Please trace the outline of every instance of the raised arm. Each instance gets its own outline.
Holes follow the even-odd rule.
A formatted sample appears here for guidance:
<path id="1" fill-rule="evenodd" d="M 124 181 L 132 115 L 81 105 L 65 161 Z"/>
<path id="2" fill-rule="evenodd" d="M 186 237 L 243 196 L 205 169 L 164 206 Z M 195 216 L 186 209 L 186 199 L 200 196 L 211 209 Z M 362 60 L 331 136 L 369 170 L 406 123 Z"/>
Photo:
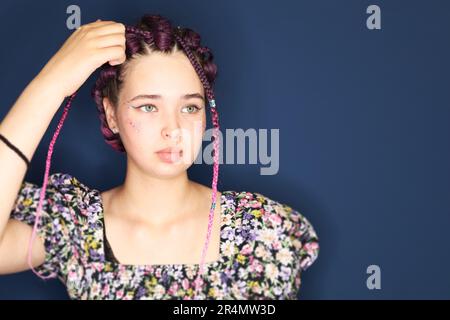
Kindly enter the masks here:
<path id="1" fill-rule="evenodd" d="M 74 93 L 98 67 L 109 61 L 111 65 L 119 64 L 125 61 L 125 28 L 123 24 L 111 21 L 98 21 L 82 26 L 72 33 L 59 50 L 49 61 L 40 72 L 26 87 L 0 124 L 0 133 L 22 152 L 27 158 L 31 160 L 45 132 L 64 99 Z M 10 219 L 10 214 L 19 193 L 26 171 L 26 163 L 9 147 L 2 140 L 0 143 L 0 274 L 13 273 L 29 269 L 26 258 L 29 242 L 33 228 L 22 222 Z M 34 267 L 43 263 L 45 258 L 44 239 L 36 237 L 33 246 L 33 252 L 32 263 Z"/>

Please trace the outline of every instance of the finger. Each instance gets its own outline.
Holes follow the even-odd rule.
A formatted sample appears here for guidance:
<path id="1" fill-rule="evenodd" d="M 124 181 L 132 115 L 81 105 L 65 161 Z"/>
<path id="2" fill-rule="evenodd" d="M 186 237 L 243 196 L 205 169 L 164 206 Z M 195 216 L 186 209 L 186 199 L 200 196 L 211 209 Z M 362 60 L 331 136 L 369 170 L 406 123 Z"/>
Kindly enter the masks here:
<path id="1" fill-rule="evenodd" d="M 125 25 L 121 23 L 114 22 L 106 24 L 97 26 L 93 26 L 91 30 L 95 35 L 103 35 L 113 33 L 125 33 Z"/>
<path id="2" fill-rule="evenodd" d="M 111 21 L 99 21 L 98 19 L 98 21 L 82 25 L 81 26 L 77 28 L 77 30 L 79 29 L 90 30 L 88 31 L 94 30 L 103 26 L 107 26 L 115 23 L 117 22 Z"/>
<path id="3" fill-rule="evenodd" d="M 77 31 L 82 30 L 89 30 L 89 31 L 100 27 L 110 25 L 116 23 L 113 21 L 104 21 L 96 20 L 98 21 L 78 26 L 76 29 Z"/>
<path id="4" fill-rule="evenodd" d="M 109 64 L 112 66 L 118 65 L 122 64 L 125 60 L 123 59 L 121 60 L 113 60 L 109 61 Z"/>
<path id="5" fill-rule="evenodd" d="M 111 23 L 117 23 L 117 22 L 110 20 L 104 20 L 98 19 L 95 21 L 88 24 L 93 25 L 99 25 Z"/>
<path id="6" fill-rule="evenodd" d="M 99 48 L 104 48 L 113 46 L 117 46 L 119 45 L 125 48 L 126 38 L 123 33 L 114 33 L 112 34 L 102 35 L 97 37 L 95 40 L 96 47 Z"/>
<path id="7" fill-rule="evenodd" d="M 108 62 L 112 65 L 116 65 L 124 63 L 126 60 L 126 56 L 124 53 L 121 58 L 117 59 L 114 59 Z"/>
<path id="8" fill-rule="evenodd" d="M 110 65 L 115 66 L 113 65 L 118 65 L 124 63 L 126 61 L 126 57 L 124 54 L 123 57 L 119 59 L 113 59 L 109 61 Z"/>
<path id="9" fill-rule="evenodd" d="M 109 47 L 103 48 L 101 49 L 103 54 L 104 54 L 105 60 L 103 61 L 124 61 L 124 58 L 126 58 L 124 48 L 121 46 L 111 46 L 113 47 Z"/>

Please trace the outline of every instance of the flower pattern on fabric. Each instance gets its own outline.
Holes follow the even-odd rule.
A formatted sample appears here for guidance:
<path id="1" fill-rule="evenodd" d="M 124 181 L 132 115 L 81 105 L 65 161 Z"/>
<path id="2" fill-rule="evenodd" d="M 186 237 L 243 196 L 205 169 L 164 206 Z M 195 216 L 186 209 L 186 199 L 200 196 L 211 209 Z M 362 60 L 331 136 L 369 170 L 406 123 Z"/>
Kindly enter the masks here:
<path id="1" fill-rule="evenodd" d="M 89 188 L 74 177 L 65 173 L 55 173 L 49 176 L 45 199 L 43 203 L 38 233 L 44 240 L 46 255 L 44 263 L 34 269 L 44 275 L 55 274 L 65 285 L 71 299 L 194 299 L 194 281 L 199 270 L 199 264 L 128 265 L 108 260 L 105 255 L 103 207 L 99 190 Z M 317 234 L 308 220 L 293 208 L 255 192 L 239 191 L 221 191 L 220 259 L 205 264 L 205 272 L 202 278 L 201 299 L 296 299 L 301 283 L 301 273 L 311 266 L 318 257 L 319 247 Z M 24 180 L 21 187 L 10 217 L 33 226 L 35 220 L 41 187 Z"/>

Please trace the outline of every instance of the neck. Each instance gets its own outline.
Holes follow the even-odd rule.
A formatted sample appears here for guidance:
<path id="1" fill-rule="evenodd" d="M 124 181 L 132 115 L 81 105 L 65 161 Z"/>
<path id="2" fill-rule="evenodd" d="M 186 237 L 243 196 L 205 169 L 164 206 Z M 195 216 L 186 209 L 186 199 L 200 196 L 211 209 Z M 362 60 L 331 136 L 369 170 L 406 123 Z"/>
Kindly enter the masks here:
<path id="1" fill-rule="evenodd" d="M 187 200 L 196 194 L 195 184 L 189 180 L 186 171 L 177 176 L 166 178 L 161 178 L 148 175 L 132 166 L 128 166 L 124 183 L 118 189 L 114 197 L 120 212 L 137 220 L 144 221 L 155 226 L 159 226 L 169 224 L 173 221 L 178 221 L 183 218 L 187 211 L 186 204 Z"/>

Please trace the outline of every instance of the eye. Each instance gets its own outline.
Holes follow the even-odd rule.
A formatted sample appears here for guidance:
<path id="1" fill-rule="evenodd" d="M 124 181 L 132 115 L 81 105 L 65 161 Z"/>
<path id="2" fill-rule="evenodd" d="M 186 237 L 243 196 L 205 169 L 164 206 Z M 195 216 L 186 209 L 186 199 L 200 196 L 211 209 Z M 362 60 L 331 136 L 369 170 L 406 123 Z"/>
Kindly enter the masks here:
<path id="1" fill-rule="evenodd" d="M 200 110 L 203 109 L 195 105 L 191 105 L 189 106 L 188 106 L 184 108 L 183 109 L 183 110 L 187 110 L 187 113 L 193 114 L 191 113 L 196 113 Z"/>
<path id="2" fill-rule="evenodd" d="M 154 108 L 156 109 L 156 107 L 152 105 L 144 105 L 137 107 L 133 107 L 137 109 L 142 109 L 144 113 L 149 113 L 152 111 L 149 111 L 149 109 Z"/>

